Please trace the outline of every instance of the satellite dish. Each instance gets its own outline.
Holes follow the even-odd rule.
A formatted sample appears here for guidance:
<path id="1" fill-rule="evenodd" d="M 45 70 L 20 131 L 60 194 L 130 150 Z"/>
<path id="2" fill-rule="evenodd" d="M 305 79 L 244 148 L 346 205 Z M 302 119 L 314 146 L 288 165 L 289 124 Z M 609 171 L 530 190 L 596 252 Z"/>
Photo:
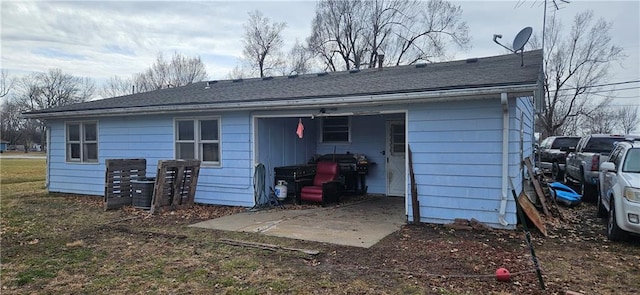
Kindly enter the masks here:
<path id="1" fill-rule="evenodd" d="M 532 28 L 530 27 L 526 27 L 520 31 L 516 36 L 514 39 L 513 44 L 513 51 L 516 52 L 522 50 L 528 41 L 532 33 Z"/>
<path id="2" fill-rule="evenodd" d="M 524 59 L 523 55 L 524 51 L 524 47 L 528 41 L 533 31 L 531 27 L 526 27 L 520 31 L 516 36 L 513 42 L 512 49 L 498 42 L 498 39 L 503 37 L 499 34 L 493 34 L 493 41 L 497 44 L 512 52 L 516 54 L 520 51 L 521 62 L 521 66 L 524 66 Z"/>

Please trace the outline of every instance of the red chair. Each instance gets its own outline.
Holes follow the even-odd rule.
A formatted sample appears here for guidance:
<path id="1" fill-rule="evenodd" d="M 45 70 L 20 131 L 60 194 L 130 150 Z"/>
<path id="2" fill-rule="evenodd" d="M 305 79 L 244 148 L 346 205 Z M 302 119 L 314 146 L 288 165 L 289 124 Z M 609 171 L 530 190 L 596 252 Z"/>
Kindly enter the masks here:
<path id="1" fill-rule="evenodd" d="M 339 201 L 340 187 L 341 183 L 337 181 L 339 174 L 339 167 L 337 162 L 317 162 L 316 174 L 312 182 L 311 180 L 304 181 L 299 184 L 300 188 L 297 196 L 299 205 L 303 201 L 322 203 L 323 206 L 330 203 Z"/>

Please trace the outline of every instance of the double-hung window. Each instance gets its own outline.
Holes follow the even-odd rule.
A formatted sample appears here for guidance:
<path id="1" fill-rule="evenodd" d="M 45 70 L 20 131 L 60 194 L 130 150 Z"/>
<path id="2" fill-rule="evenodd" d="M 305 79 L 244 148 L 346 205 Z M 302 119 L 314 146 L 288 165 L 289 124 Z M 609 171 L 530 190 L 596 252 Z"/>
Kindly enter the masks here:
<path id="1" fill-rule="evenodd" d="M 68 162 L 81 162 L 98 163 L 98 145 L 97 122 L 70 122 L 66 124 L 66 158 Z"/>
<path id="2" fill-rule="evenodd" d="M 220 158 L 221 154 L 220 147 L 220 129 L 219 118 L 205 118 L 201 119 L 177 119 L 175 124 L 176 128 L 175 132 L 176 154 L 176 159 L 199 159 L 205 164 L 216 165 L 220 165 Z"/>
<path id="3" fill-rule="evenodd" d="M 322 134 L 322 142 L 350 142 L 350 118 L 347 116 L 336 116 L 334 117 L 323 117 Z"/>

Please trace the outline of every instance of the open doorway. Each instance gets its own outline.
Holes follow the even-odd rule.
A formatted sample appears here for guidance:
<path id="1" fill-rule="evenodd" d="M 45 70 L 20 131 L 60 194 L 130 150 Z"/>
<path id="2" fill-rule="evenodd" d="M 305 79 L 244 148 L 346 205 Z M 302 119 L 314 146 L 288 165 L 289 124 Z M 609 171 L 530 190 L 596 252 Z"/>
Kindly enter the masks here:
<path id="1" fill-rule="evenodd" d="M 405 165 L 406 153 L 406 134 L 405 121 L 401 120 L 394 120 L 390 121 L 387 121 L 386 136 L 386 149 L 385 153 L 386 157 L 386 176 L 387 190 L 386 194 L 389 196 L 405 196 L 406 182 L 406 169 Z"/>

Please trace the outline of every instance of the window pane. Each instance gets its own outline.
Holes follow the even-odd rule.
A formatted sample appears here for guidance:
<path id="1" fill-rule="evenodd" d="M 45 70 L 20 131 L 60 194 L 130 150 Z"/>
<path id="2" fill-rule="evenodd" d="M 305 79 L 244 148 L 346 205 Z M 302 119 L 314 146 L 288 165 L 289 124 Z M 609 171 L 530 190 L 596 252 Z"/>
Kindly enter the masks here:
<path id="1" fill-rule="evenodd" d="M 68 141 L 80 141 L 80 125 L 78 124 L 69 124 L 68 127 Z"/>
<path id="2" fill-rule="evenodd" d="M 323 141 L 326 142 L 348 142 L 348 133 L 324 133 L 323 136 Z"/>
<path id="3" fill-rule="evenodd" d="M 97 161 L 98 158 L 97 153 L 97 144 L 93 143 L 89 143 L 84 145 L 83 161 Z"/>
<path id="4" fill-rule="evenodd" d="M 201 160 L 207 162 L 219 162 L 219 144 L 217 143 L 205 143 L 201 145 L 201 151 L 202 155 Z"/>
<path id="5" fill-rule="evenodd" d="M 403 144 L 399 144 L 393 144 L 392 147 L 392 154 L 400 153 L 404 153 L 405 151 L 405 145 Z"/>
<path id="6" fill-rule="evenodd" d="M 400 134 L 404 135 L 405 133 L 405 125 L 403 124 L 394 124 L 396 125 L 392 125 L 392 133 L 395 134 Z"/>
<path id="7" fill-rule="evenodd" d="M 613 148 L 615 143 L 619 141 L 620 141 L 624 140 L 620 138 L 594 138 L 592 137 L 590 141 L 588 143 L 583 149 L 584 152 L 610 153 Z"/>
<path id="8" fill-rule="evenodd" d="M 176 147 L 177 153 L 177 158 L 180 159 L 195 159 L 194 147 L 194 143 L 177 143 Z"/>
<path id="9" fill-rule="evenodd" d="M 339 116 L 337 117 L 325 117 L 324 121 L 325 125 L 340 126 L 348 126 L 348 121 L 349 121 L 347 116 Z"/>
<path id="10" fill-rule="evenodd" d="M 579 138 L 558 138 L 554 140 L 552 145 L 551 146 L 552 149 L 559 149 L 562 147 L 575 147 L 579 140 Z"/>
<path id="11" fill-rule="evenodd" d="M 323 142 L 349 142 L 349 118 L 345 116 L 341 116 L 339 117 L 327 117 L 323 119 L 323 123 L 322 138 Z"/>
<path id="12" fill-rule="evenodd" d="M 201 121 L 200 122 L 200 139 L 203 140 L 218 140 L 219 136 L 218 135 L 218 121 L 216 120 L 203 120 Z"/>
<path id="13" fill-rule="evenodd" d="M 626 156 L 625 163 L 623 166 L 622 170 L 623 172 L 640 173 L 640 149 L 638 148 L 632 148 L 634 149 L 629 149 Z"/>
<path id="14" fill-rule="evenodd" d="M 194 121 L 177 121 L 177 136 L 178 140 L 194 140 Z"/>
<path id="15" fill-rule="evenodd" d="M 96 125 L 95 123 L 91 123 L 89 124 L 84 124 L 84 139 L 87 141 L 96 141 L 97 139 L 97 130 Z"/>
<path id="16" fill-rule="evenodd" d="M 80 144 L 78 143 L 73 143 L 68 145 L 68 155 L 69 159 L 75 159 L 79 160 L 80 158 Z"/>

